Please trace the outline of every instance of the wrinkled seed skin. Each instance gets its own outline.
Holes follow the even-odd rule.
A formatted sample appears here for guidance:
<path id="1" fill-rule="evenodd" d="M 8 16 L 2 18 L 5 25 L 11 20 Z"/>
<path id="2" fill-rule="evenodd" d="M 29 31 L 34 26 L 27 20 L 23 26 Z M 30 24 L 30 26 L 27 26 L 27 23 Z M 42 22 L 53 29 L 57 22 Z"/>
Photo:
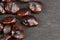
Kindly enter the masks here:
<path id="1" fill-rule="evenodd" d="M 25 26 L 32 27 L 37 26 L 39 23 L 35 17 L 30 15 L 31 16 L 24 16 L 22 20 L 22 22 Z"/>
<path id="2" fill-rule="evenodd" d="M 15 2 L 8 2 L 10 3 L 6 3 L 5 6 L 5 11 L 10 14 L 16 14 L 18 10 L 19 11 L 20 10 L 19 5 Z M 15 6 L 16 6 L 16 10 L 14 7 Z M 11 4 L 11 5 L 10 6 L 10 4 Z M 7 8 L 8 8 L 8 9 L 7 10 Z M 14 9 L 13 10 L 13 8 L 14 8 Z M 14 6 L 13 6 L 13 5 L 14 5 Z"/>
<path id="3" fill-rule="evenodd" d="M 4 3 L 2 2 L 0 2 L 0 14 L 4 14 L 6 11 L 4 9 Z"/>
<path id="4" fill-rule="evenodd" d="M 3 2 L 11 2 L 15 0 L 13 0 L 0 0 Z"/>
<path id="5" fill-rule="evenodd" d="M 43 3 L 41 1 L 38 2 L 38 1 L 32 1 L 32 2 L 29 2 L 29 8 L 30 8 L 30 10 L 35 14 L 37 14 L 40 13 L 43 10 Z M 30 4 L 33 4 L 33 6 L 34 8 L 31 8 Z M 40 7 L 36 7 L 38 4 Z M 32 9 L 34 9 L 33 11 Z M 40 10 L 38 11 L 38 9 Z M 40 9 L 39 8 L 40 8 Z"/>
<path id="6" fill-rule="evenodd" d="M 6 17 L 3 21 L 3 24 L 14 24 L 18 21 L 17 20 L 15 17 L 11 16 L 8 16 L 10 17 Z"/>
<path id="7" fill-rule="evenodd" d="M 4 25 L 0 23 L 0 31 L 1 33 L 4 27 Z"/>
<path id="8" fill-rule="evenodd" d="M 19 31 L 21 36 L 22 33 L 23 37 L 21 38 L 22 37 L 18 38 L 17 38 L 14 36 L 18 34 L 14 33 L 13 37 L 17 39 L 21 39 L 20 40 L 24 38 L 24 30 L 23 26 L 20 26 L 15 24 L 14 26 L 13 24 L 13 29 L 16 33 L 17 28 Z"/>
<path id="9" fill-rule="evenodd" d="M 20 2 L 26 3 L 32 1 L 30 0 L 20 0 Z"/>
<path id="10" fill-rule="evenodd" d="M 21 17 L 29 15 L 31 15 L 31 12 L 29 8 L 22 8 L 24 9 L 20 9 L 17 13 L 17 15 Z"/>
<path id="11" fill-rule="evenodd" d="M 12 29 L 11 30 L 11 25 L 5 25 L 3 29 L 3 32 L 5 35 L 10 34 L 10 33 Z"/>

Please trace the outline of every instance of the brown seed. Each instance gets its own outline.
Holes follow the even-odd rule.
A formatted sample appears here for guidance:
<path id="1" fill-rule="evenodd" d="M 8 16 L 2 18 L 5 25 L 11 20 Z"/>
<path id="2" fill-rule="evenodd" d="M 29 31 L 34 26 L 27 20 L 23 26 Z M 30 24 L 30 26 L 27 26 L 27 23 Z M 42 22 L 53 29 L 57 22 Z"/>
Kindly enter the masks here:
<path id="1" fill-rule="evenodd" d="M 7 39 L 9 40 L 21 40 L 23 39 L 19 39 L 13 37 L 11 38 Z"/>
<path id="2" fill-rule="evenodd" d="M 15 2 L 10 2 L 5 5 L 5 10 L 9 13 L 13 13 L 14 14 L 18 11 L 19 11 L 20 8 L 19 7 L 17 3 Z"/>
<path id="3" fill-rule="evenodd" d="M 28 2 L 32 0 L 30 0 L 20 0 L 20 2 Z"/>
<path id="4" fill-rule="evenodd" d="M 0 40 L 2 40 L 4 36 L 3 34 L 0 34 Z"/>
<path id="5" fill-rule="evenodd" d="M 22 22 L 24 25 L 32 27 L 33 26 L 37 26 L 39 23 L 35 17 L 33 16 L 24 16 L 22 20 Z"/>
<path id="6" fill-rule="evenodd" d="M 22 17 L 27 15 L 31 15 L 30 9 L 26 8 L 22 8 L 24 9 L 20 9 L 17 13 L 18 16 Z"/>
<path id="7" fill-rule="evenodd" d="M 3 24 L 13 24 L 17 22 L 17 19 L 15 17 L 11 16 L 8 16 L 10 17 L 6 17 L 3 21 Z"/>
<path id="8" fill-rule="evenodd" d="M 0 40 L 7 40 L 12 37 L 9 35 L 0 34 Z"/>
<path id="9" fill-rule="evenodd" d="M 17 39 L 23 39 L 24 37 L 24 28 L 21 26 L 15 24 L 14 26 L 13 24 L 12 36 Z"/>
<path id="10" fill-rule="evenodd" d="M 12 37 L 7 40 L 13 40 Z"/>
<path id="11" fill-rule="evenodd" d="M 4 34 L 10 34 L 11 30 L 11 26 L 9 25 L 5 25 L 3 30 Z"/>
<path id="12" fill-rule="evenodd" d="M 34 2 L 29 2 L 29 8 L 30 8 L 32 12 L 36 13 L 36 14 L 41 12 L 43 10 L 43 6 L 42 2 L 32 1 Z"/>
<path id="13" fill-rule="evenodd" d="M 0 14 L 3 13 L 5 13 L 4 6 L 4 5 L 1 1 L 0 4 Z"/>
<path id="14" fill-rule="evenodd" d="M 11 37 L 10 35 L 6 35 L 5 40 L 9 40 Z"/>
<path id="15" fill-rule="evenodd" d="M 12 2 L 14 0 L 0 0 L 3 2 Z"/>
<path id="16" fill-rule="evenodd" d="M 2 26 L 4 25 L 0 24 L 0 33 L 2 31 L 4 27 Z"/>

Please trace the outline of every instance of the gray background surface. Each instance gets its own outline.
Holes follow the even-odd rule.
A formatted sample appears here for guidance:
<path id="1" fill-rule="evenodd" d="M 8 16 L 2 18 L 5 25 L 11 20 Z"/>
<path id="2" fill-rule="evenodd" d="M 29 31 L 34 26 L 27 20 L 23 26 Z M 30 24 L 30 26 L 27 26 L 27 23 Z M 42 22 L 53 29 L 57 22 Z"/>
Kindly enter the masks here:
<path id="1" fill-rule="evenodd" d="M 44 10 L 39 14 L 35 15 L 38 20 L 40 21 L 40 25 L 38 25 L 37 27 L 31 28 L 27 28 L 26 26 L 25 32 L 25 36 L 24 40 L 60 40 L 60 0 L 41 0 L 44 4 Z M 7 16 L 8 15 L 0 15 L 0 20 Z M 21 5 L 22 5 L 22 4 L 21 3 Z M 23 6 L 24 6 L 24 5 L 23 4 Z"/>

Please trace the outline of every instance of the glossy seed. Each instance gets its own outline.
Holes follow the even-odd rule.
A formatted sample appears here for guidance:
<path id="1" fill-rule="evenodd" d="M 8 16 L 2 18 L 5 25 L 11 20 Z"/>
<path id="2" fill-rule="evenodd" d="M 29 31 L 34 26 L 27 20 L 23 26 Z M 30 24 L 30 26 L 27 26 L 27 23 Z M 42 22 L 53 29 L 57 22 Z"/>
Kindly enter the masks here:
<path id="1" fill-rule="evenodd" d="M 20 8 L 19 7 L 17 3 L 15 2 L 10 2 L 5 5 L 5 10 L 9 13 L 15 14 L 18 10 L 19 11 Z"/>
<path id="2" fill-rule="evenodd" d="M 3 13 L 4 15 L 4 12 L 5 14 L 4 5 L 1 1 L 0 3 L 0 14 Z"/>
<path id="3" fill-rule="evenodd" d="M 35 26 L 37 26 L 39 23 L 35 17 L 33 16 L 24 16 L 22 20 L 22 22 L 24 25 L 29 27 L 30 25 L 30 27 Z"/>
<path id="4" fill-rule="evenodd" d="M 26 8 L 22 8 L 24 9 L 20 9 L 17 13 L 18 16 L 22 17 L 27 15 L 31 15 L 31 13 L 30 9 Z"/>
<path id="5" fill-rule="evenodd" d="M 8 16 L 10 17 L 6 17 L 3 21 L 3 24 L 13 24 L 17 22 L 17 19 L 15 17 L 11 16 Z"/>
<path id="6" fill-rule="evenodd" d="M 12 32 L 12 36 L 17 39 L 23 39 L 24 37 L 24 28 L 23 27 L 18 25 L 14 25 L 13 28 Z"/>
<path id="7" fill-rule="evenodd" d="M 12 2 L 14 0 L 0 0 L 3 2 Z"/>
<path id="8" fill-rule="evenodd" d="M 32 0 L 30 0 L 20 0 L 20 2 L 28 2 Z"/>
<path id="9" fill-rule="evenodd" d="M 4 27 L 2 26 L 4 25 L 0 24 L 0 33 L 2 31 Z"/>
<path id="10" fill-rule="evenodd" d="M 3 30 L 4 34 L 9 34 L 11 31 L 11 26 L 9 25 L 5 25 Z"/>
<path id="11" fill-rule="evenodd" d="M 29 7 L 32 12 L 36 14 L 41 12 L 43 10 L 43 6 L 42 2 L 40 2 L 34 1 L 36 2 L 29 2 Z"/>
<path id="12" fill-rule="evenodd" d="M 7 40 L 12 37 L 9 35 L 0 34 L 0 40 Z"/>
<path id="13" fill-rule="evenodd" d="M 12 37 L 10 35 L 6 35 L 5 38 L 5 40 L 8 40 Z"/>

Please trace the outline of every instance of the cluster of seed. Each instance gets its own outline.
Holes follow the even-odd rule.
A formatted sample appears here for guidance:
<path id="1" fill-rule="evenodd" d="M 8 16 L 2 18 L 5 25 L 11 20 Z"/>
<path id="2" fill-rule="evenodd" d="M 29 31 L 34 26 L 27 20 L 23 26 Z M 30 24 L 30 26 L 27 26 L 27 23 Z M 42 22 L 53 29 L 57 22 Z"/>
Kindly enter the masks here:
<path id="1" fill-rule="evenodd" d="M 21 23 L 26 26 L 29 27 L 34 27 L 38 25 L 39 23 L 37 19 L 32 15 L 33 14 L 31 13 L 36 14 L 40 13 L 43 9 L 43 3 L 39 1 L 25 0 L 18 0 L 23 3 L 28 3 L 29 4 L 28 7 L 24 8 L 20 8 L 16 1 L 17 0 L 0 0 L 0 14 L 10 14 L 8 15 L 13 14 L 15 14 L 21 18 Z M 22 40 L 24 37 L 24 27 L 22 25 L 18 25 L 18 23 L 17 25 L 18 19 L 13 16 L 9 16 L 5 18 L 5 20 L 4 18 L 0 24 L 0 40 Z"/>

